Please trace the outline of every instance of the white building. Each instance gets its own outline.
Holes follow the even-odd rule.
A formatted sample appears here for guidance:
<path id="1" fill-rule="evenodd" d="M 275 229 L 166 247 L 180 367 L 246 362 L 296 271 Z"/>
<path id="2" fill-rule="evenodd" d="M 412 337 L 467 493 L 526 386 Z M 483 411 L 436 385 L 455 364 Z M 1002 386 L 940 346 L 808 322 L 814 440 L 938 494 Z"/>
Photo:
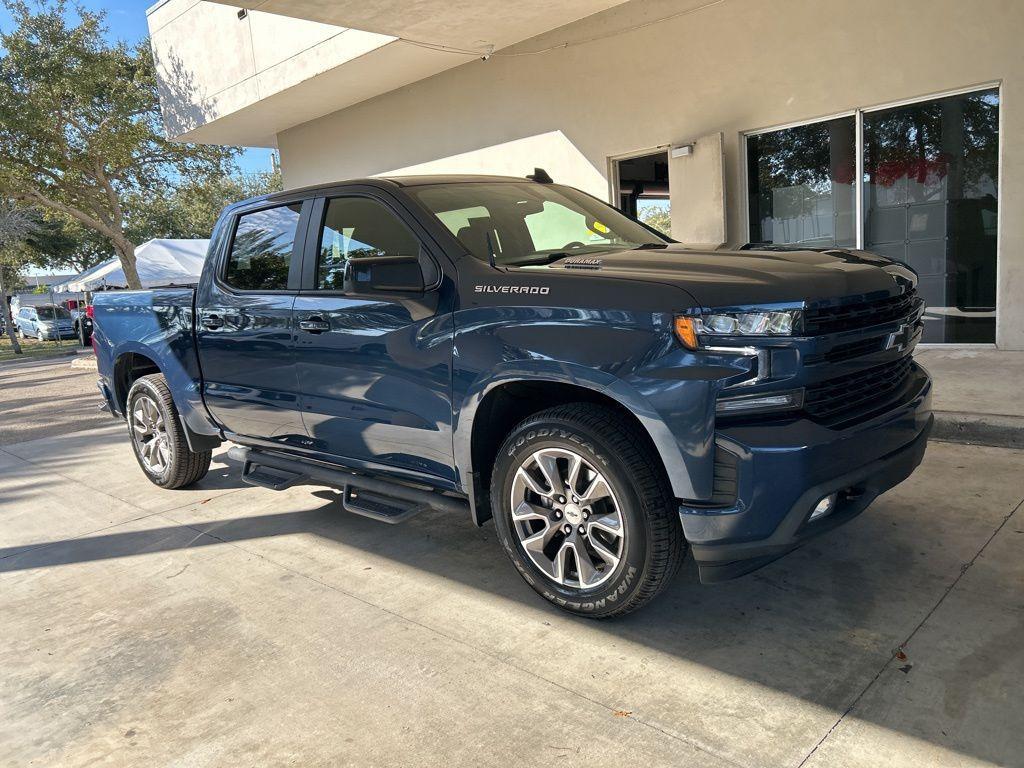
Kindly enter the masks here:
<path id="1" fill-rule="evenodd" d="M 631 210 L 649 199 L 670 199 L 673 237 L 689 244 L 763 242 L 863 247 L 908 261 L 921 273 L 921 289 L 930 306 L 925 341 L 998 344 L 1003 349 L 1024 349 L 1024 111 L 1024 3 L 1017 0 L 604 0 L 518 1 L 275 0 L 219 2 L 163 0 L 148 11 L 168 133 L 179 140 L 279 147 L 286 187 L 396 172 L 470 172 L 524 175 L 540 165 L 554 177 Z"/>

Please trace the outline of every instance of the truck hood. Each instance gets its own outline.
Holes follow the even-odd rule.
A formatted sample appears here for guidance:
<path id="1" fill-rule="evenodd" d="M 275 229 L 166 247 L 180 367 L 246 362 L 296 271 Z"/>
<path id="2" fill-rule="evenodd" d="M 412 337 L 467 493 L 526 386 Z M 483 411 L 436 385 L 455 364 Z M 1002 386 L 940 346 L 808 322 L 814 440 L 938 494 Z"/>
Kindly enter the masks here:
<path id="1" fill-rule="evenodd" d="M 759 304 L 802 303 L 808 306 L 864 296 L 898 295 L 916 283 L 916 275 L 907 267 L 875 254 L 857 250 L 741 251 L 700 251 L 672 245 L 665 249 L 636 250 L 565 257 L 543 268 L 560 272 L 579 272 L 592 276 L 615 278 L 631 277 L 674 285 L 685 290 L 707 309 Z"/>

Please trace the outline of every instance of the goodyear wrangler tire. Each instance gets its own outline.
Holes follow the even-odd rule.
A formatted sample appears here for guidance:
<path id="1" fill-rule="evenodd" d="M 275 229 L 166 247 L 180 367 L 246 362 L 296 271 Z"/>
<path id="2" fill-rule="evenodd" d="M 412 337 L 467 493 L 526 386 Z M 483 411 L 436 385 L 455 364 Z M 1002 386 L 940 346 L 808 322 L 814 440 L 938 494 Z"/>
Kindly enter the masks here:
<path id="1" fill-rule="evenodd" d="M 133 383 L 127 398 L 126 415 L 134 452 L 140 466 L 150 481 L 159 486 L 168 489 L 182 488 L 196 483 L 207 474 L 212 458 L 212 451 L 193 452 L 190 448 L 174 402 L 164 376 L 159 373 L 141 377 Z"/>
<path id="2" fill-rule="evenodd" d="M 579 403 L 554 407 L 531 416 L 513 430 L 498 451 L 491 483 L 491 503 L 501 543 L 525 581 L 545 599 L 571 612 L 594 618 L 621 616 L 642 607 L 662 591 L 677 572 L 687 548 L 670 491 L 658 458 L 629 418 L 606 406 Z"/>

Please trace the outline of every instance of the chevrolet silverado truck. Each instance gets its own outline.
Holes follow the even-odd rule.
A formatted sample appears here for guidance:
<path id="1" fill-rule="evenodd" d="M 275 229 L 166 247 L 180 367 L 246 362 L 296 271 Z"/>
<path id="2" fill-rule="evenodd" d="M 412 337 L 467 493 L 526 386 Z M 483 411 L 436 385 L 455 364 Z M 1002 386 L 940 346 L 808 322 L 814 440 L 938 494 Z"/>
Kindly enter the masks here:
<path id="1" fill-rule="evenodd" d="M 750 572 L 859 514 L 880 494 L 906 479 L 921 461 L 932 424 L 930 376 L 910 355 L 921 334 L 923 307 L 911 268 L 858 250 L 689 250 L 584 192 L 554 183 L 540 170 L 530 177 L 442 176 L 375 178 L 289 191 L 228 206 L 217 223 L 203 274 L 196 287 L 97 294 L 94 315 L 100 389 L 112 414 L 126 420 L 135 455 L 148 480 L 167 489 L 197 484 L 209 470 L 212 450 L 229 440 L 245 481 L 276 490 L 305 483 L 337 488 L 342 509 L 393 524 L 418 513 L 462 515 L 479 526 L 493 518 L 502 547 L 527 583 L 540 595 L 564 609 L 594 618 L 621 615 L 646 604 L 666 586 L 689 551 L 706 583 Z"/>

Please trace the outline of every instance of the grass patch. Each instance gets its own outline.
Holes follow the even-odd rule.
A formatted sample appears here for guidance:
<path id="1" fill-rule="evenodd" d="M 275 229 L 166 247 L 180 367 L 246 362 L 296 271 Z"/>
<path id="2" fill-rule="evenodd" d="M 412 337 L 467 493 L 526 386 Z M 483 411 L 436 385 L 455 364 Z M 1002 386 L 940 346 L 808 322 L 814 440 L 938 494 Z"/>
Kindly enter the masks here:
<path id="1" fill-rule="evenodd" d="M 75 352 L 79 346 L 77 340 L 63 340 L 61 346 L 55 341 L 40 341 L 30 338 L 20 340 L 23 354 L 15 354 L 10 340 L 5 334 L 0 340 L 0 363 L 7 361 L 37 359 L 59 356 L 68 352 Z"/>

